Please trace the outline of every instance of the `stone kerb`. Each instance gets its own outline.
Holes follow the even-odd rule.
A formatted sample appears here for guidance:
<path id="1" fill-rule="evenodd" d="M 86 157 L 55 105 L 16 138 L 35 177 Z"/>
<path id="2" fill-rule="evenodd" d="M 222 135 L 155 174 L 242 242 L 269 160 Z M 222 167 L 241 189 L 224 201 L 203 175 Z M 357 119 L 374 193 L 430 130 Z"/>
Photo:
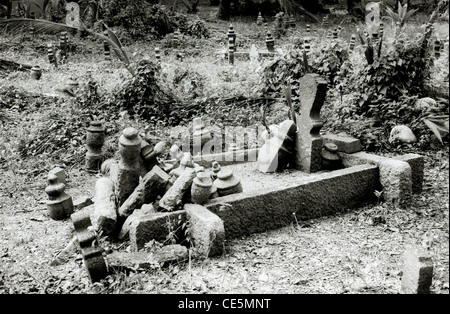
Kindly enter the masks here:
<path id="1" fill-rule="evenodd" d="M 207 257 L 222 254 L 225 236 L 224 222 L 216 215 L 203 206 L 196 204 L 185 204 L 184 209 L 185 209 L 190 226 L 189 228 L 191 236 L 196 253 L 203 257 Z"/>
<path id="2" fill-rule="evenodd" d="M 152 213 L 139 217 L 131 224 L 129 233 L 131 249 L 133 251 L 137 251 L 143 248 L 146 243 L 152 240 L 163 242 L 166 240 L 170 232 L 170 226 L 174 227 L 177 221 L 186 221 L 186 210 L 177 210 L 179 211 L 167 212 L 160 212 Z"/>
<path id="3" fill-rule="evenodd" d="M 217 198 L 209 201 L 203 205 L 222 219 L 224 223 L 226 238 L 233 238 L 283 227 L 293 222 L 297 219 L 311 219 L 331 214 L 353 208 L 374 199 L 374 190 L 380 189 L 379 176 L 379 171 L 376 165 L 366 164 L 324 173 L 318 173 L 307 177 L 297 184 L 288 188 L 266 189 L 251 193 L 245 191 L 241 193 Z"/>
<path id="4" fill-rule="evenodd" d="M 412 168 L 407 162 L 397 159 L 390 158 L 362 152 L 351 154 L 340 153 L 344 166 L 349 167 L 359 164 L 368 163 L 376 164 L 379 168 L 379 176 L 384 198 L 387 202 L 395 206 L 403 207 L 407 207 L 411 205 L 413 188 L 412 172 Z M 419 167 L 415 167 L 415 171 L 420 171 Z M 422 171 L 422 178 L 423 176 L 423 168 Z"/>

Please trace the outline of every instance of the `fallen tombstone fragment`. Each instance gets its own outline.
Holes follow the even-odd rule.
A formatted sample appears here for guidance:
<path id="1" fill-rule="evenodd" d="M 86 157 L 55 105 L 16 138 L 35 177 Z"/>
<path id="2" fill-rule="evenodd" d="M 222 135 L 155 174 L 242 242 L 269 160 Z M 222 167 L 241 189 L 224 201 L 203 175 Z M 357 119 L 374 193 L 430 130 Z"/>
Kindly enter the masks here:
<path id="1" fill-rule="evenodd" d="M 93 209 L 93 205 L 92 205 L 72 214 L 71 218 L 83 258 L 83 262 L 88 272 L 91 282 L 97 282 L 104 278 L 110 273 L 105 259 L 103 255 L 104 249 L 99 246 L 97 236 L 92 227 L 90 215 L 91 216 Z"/>
<path id="2" fill-rule="evenodd" d="M 165 191 L 167 185 L 169 181 L 169 175 L 165 172 L 158 166 L 154 166 L 152 170 L 145 175 L 142 180 L 132 193 L 120 207 L 118 211 L 119 215 L 126 217 L 130 215 L 135 209 L 140 207 L 144 204 L 149 204 L 155 201 L 158 195 L 163 195 Z"/>

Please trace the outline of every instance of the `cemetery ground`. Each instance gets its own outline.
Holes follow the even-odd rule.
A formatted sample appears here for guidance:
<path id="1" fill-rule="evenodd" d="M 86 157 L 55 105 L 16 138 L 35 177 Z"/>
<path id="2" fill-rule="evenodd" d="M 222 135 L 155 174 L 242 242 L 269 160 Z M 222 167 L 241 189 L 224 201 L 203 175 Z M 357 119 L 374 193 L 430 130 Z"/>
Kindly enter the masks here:
<path id="1" fill-rule="evenodd" d="M 26 35 L 11 35 L 0 40 L 0 59 L 13 60 L 21 64 L 40 65 L 43 70 L 42 79 L 31 79 L 29 71 L 0 72 L 0 104 L 5 104 L 0 111 L 0 294 L 33 293 L 225 293 L 338 294 L 400 294 L 404 249 L 409 242 L 425 247 L 433 258 L 434 269 L 431 293 L 449 294 L 449 159 L 448 142 L 443 146 L 437 143 L 431 148 L 423 151 L 405 144 L 394 152 L 385 151 L 376 153 L 388 156 L 412 151 L 425 157 L 423 193 L 413 195 L 413 205 L 408 209 L 395 208 L 380 201 L 346 212 L 307 221 L 296 221 L 280 229 L 225 241 L 224 254 L 206 259 L 191 259 L 162 268 L 157 265 L 144 269 L 136 268 L 117 272 L 94 284 L 90 283 L 80 252 L 75 248 L 63 251 L 75 235 L 71 220 L 57 221 L 50 219 L 46 206 L 47 196 L 44 191 L 48 172 L 56 165 L 64 166 L 68 177 L 66 192 L 76 201 L 93 195 L 94 185 L 99 176 L 84 171 L 86 121 L 96 118 L 105 122 L 108 134 L 104 148 L 108 157 L 117 157 L 117 139 L 124 127 L 132 126 L 154 139 L 167 139 L 171 128 L 155 122 L 157 117 L 144 120 L 113 109 L 79 105 L 75 99 L 62 91 L 71 77 L 81 84 L 86 83 L 90 74 L 103 94 L 120 89 L 122 82 L 132 76 L 112 54 L 112 61 L 105 61 L 101 42 L 71 36 L 69 41 L 76 46 L 69 54 L 67 63 L 55 68 L 48 63 L 46 43 L 55 40 L 55 36 L 41 35 L 31 41 L 25 40 Z M 237 59 L 233 68 L 214 54 L 227 40 L 228 23 L 208 18 L 208 11 L 200 11 L 212 33 L 209 39 L 195 39 L 201 50 L 187 49 L 181 60 L 176 51 L 164 47 L 164 41 L 122 42 L 131 59 L 136 61 L 146 57 L 154 58 L 154 47 L 161 46 L 161 63 L 168 89 L 182 97 L 201 91 L 201 97 L 229 98 L 247 92 L 259 81 L 258 70 L 265 61 L 246 61 Z M 259 49 L 264 47 L 265 34 L 253 21 L 235 20 L 233 24 L 242 50 L 254 43 Z M 107 253 L 130 250 L 128 241 L 112 241 L 101 237 L 101 242 Z M 269 123 L 275 123 L 287 118 L 284 101 L 274 104 L 268 115 Z M 248 125 L 261 123 L 257 115 L 237 117 L 239 109 L 218 112 Z M 277 41 L 275 47 L 285 49 L 294 41 L 294 32 Z M 330 94 L 321 114 L 328 114 L 337 98 Z M 435 26 L 442 38 L 448 37 L 448 21 Z M 419 19 L 406 26 L 411 30 L 421 23 Z M 149 243 L 146 249 L 153 250 L 159 243 Z M 320 26 L 312 24 L 313 28 L 320 37 Z M 60 262 L 52 263 L 59 253 L 61 257 Z M 297 24 L 297 29 L 304 28 L 304 21 Z M 351 30 L 346 29 L 343 36 L 349 37 Z M 195 74 L 200 72 L 206 79 Z"/>

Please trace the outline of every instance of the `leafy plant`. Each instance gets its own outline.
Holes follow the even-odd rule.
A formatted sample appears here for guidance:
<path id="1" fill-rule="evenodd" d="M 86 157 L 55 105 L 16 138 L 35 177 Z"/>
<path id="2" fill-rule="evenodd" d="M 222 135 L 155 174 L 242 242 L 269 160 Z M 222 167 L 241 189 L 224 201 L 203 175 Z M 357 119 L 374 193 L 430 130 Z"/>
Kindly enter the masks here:
<path id="1" fill-rule="evenodd" d="M 386 7 L 385 11 L 388 16 L 393 22 L 401 27 L 403 27 L 407 20 L 414 14 L 418 11 L 417 9 L 413 9 L 408 11 L 408 5 L 406 2 L 403 6 L 399 0 L 398 4 L 398 8 L 396 13 L 391 7 L 387 6 Z"/>
<path id="2" fill-rule="evenodd" d="M 449 134 L 449 118 L 448 114 L 443 116 L 427 116 L 429 117 L 423 119 L 423 121 L 430 129 L 433 133 L 438 139 L 441 143 L 442 145 L 444 144 L 442 138 L 442 136 Z"/>

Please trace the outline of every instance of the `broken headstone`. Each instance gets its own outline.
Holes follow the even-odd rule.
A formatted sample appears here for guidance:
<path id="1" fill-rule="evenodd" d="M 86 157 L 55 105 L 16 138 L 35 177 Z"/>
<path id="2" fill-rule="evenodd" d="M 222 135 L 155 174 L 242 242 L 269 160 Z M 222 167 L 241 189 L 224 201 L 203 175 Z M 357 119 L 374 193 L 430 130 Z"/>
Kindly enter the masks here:
<path id="1" fill-rule="evenodd" d="M 95 188 L 94 205 L 94 210 L 91 217 L 92 223 L 96 231 L 103 231 L 104 234 L 109 234 L 114 231 L 115 225 L 116 227 L 117 216 L 115 199 L 114 182 L 110 179 L 106 177 L 100 177 L 96 182 Z"/>
<path id="2" fill-rule="evenodd" d="M 120 207 L 118 211 L 119 215 L 126 217 L 132 214 L 135 209 L 140 207 L 144 204 L 149 204 L 156 200 L 157 196 L 164 194 L 166 186 L 169 181 L 169 176 L 158 166 L 154 166 L 152 170 L 146 174 L 142 180 L 132 193 L 127 199 Z"/>
<path id="3" fill-rule="evenodd" d="M 274 172 L 282 170 L 290 163 L 292 163 L 294 154 L 294 139 L 296 128 L 294 121 L 290 120 L 283 121 L 279 128 L 272 128 L 271 133 L 267 136 L 268 138 L 260 149 L 258 154 L 257 165 L 257 169 L 263 173 Z"/>
<path id="4" fill-rule="evenodd" d="M 90 217 L 93 210 L 93 205 L 92 205 L 72 214 L 71 217 L 83 258 L 83 261 L 88 273 L 91 282 L 97 282 L 106 277 L 109 273 L 108 267 L 103 254 L 103 249 L 99 246 L 96 233 L 92 229 L 91 221 Z"/>
<path id="5" fill-rule="evenodd" d="M 129 232 L 131 227 L 131 224 L 139 217 L 141 217 L 148 214 L 156 212 L 152 204 L 144 204 L 140 208 L 136 208 L 132 213 L 132 214 L 127 217 L 121 228 L 121 230 L 118 235 L 118 239 L 123 240 L 129 236 Z"/>
<path id="6" fill-rule="evenodd" d="M 159 204 L 160 208 L 161 208 L 167 211 L 172 211 L 176 208 L 180 206 L 185 193 L 188 191 L 189 193 L 193 181 L 196 175 L 195 169 L 190 167 L 186 167 L 179 177 L 175 180 L 173 184 L 160 200 Z"/>

